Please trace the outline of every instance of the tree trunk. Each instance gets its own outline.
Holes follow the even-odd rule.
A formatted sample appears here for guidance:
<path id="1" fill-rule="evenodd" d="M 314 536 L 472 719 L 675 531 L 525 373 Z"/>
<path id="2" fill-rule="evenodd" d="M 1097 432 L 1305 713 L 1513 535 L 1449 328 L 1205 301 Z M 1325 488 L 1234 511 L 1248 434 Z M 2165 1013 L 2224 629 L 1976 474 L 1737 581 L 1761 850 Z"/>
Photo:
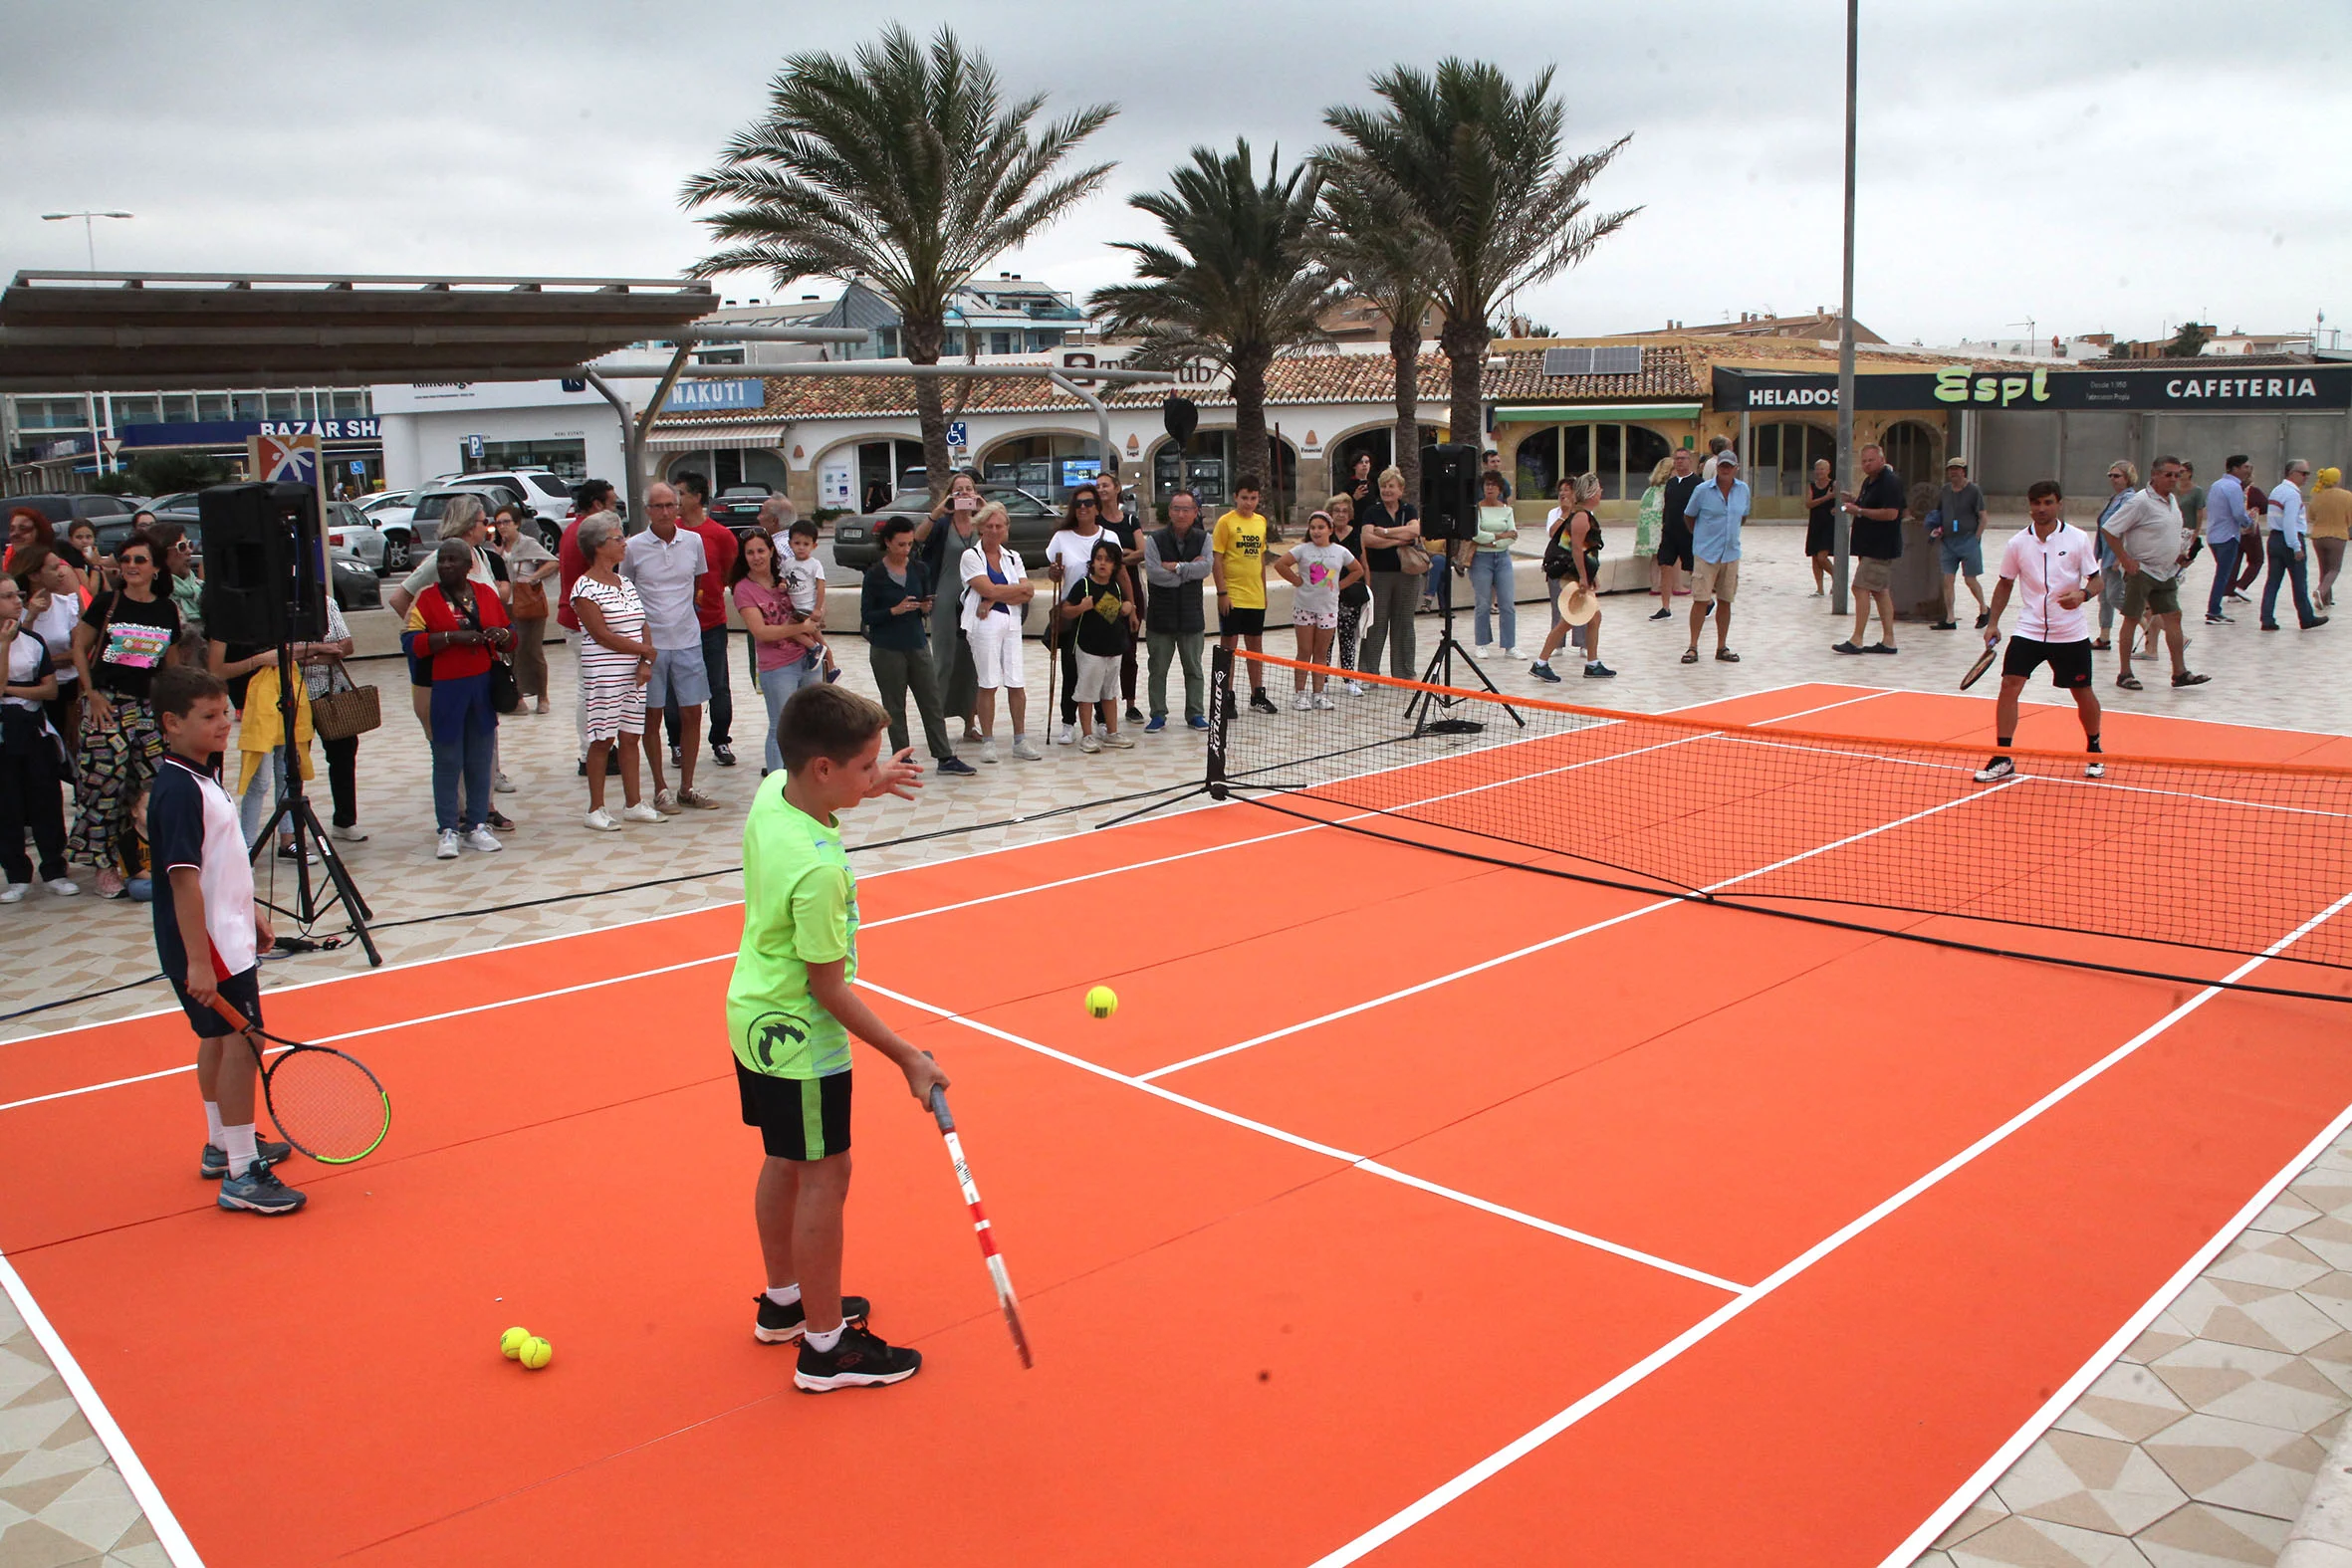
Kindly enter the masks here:
<path id="1" fill-rule="evenodd" d="M 925 460 L 928 491 L 934 505 L 944 495 L 951 480 L 942 383 L 938 377 L 915 377 L 915 399 Z M 918 364 L 937 364 L 944 339 L 943 318 L 902 316 L 901 333 L 908 361 Z"/>
<path id="2" fill-rule="evenodd" d="M 1245 475 L 1258 478 L 1263 487 L 1261 508 L 1276 526 L 1289 520 L 1283 515 L 1272 459 L 1272 447 L 1265 411 L 1266 376 L 1273 355 L 1263 348 L 1237 351 L 1231 359 L 1232 388 L 1235 401 L 1235 472 L 1232 477 L 1234 489 Z"/>
<path id="3" fill-rule="evenodd" d="M 1418 416 L 1418 362 L 1420 346 L 1419 312 L 1414 312 L 1410 320 L 1401 322 L 1393 317 L 1389 340 L 1392 356 L 1395 416 L 1392 438 L 1392 463 L 1404 475 L 1407 497 L 1417 503 L 1420 491 L 1420 438 Z"/>
<path id="4" fill-rule="evenodd" d="M 1450 311 L 1440 340 L 1450 364 L 1450 442 L 1484 446 L 1483 366 L 1491 340 L 1482 312 L 1475 320 Z"/>

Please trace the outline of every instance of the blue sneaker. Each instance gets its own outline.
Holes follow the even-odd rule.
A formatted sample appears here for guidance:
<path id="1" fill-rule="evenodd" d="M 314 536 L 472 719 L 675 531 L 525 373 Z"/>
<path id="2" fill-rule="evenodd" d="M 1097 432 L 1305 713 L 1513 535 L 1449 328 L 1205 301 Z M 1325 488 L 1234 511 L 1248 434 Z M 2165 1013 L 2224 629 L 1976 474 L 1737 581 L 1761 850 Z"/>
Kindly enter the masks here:
<path id="1" fill-rule="evenodd" d="M 969 764 L 952 756 L 935 762 L 935 771 L 943 776 L 958 777 L 973 777 L 977 775 L 977 770 Z"/>
<path id="2" fill-rule="evenodd" d="M 1165 730 L 1167 722 L 1165 715 L 1153 715 L 1143 727 L 1144 733 L 1151 734 L 1161 733 Z"/>
<path id="3" fill-rule="evenodd" d="M 1194 715 L 1188 718 L 1187 722 L 1189 727 L 1196 731 L 1206 731 L 1211 727 L 1209 721 L 1203 716 Z"/>
<path id="4" fill-rule="evenodd" d="M 206 1180 L 223 1180 L 227 1177 L 228 1164 L 225 1152 L 216 1146 L 208 1143 L 203 1147 L 200 1157 L 200 1176 Z M 257 1139 L 256 1147 L 259 1160 L 264 1166 L 273 1166 L 287 1160 L 292 1152 L 292 1146 L 285 1142 Z"/>
<path id="5" fill-rule="evenodd" d="M 224 1177 L 216 1201 L 219 1208 L 232 1211 L 245 1211 L 270 1216 L 292 1214 L 307 1204 L 307 1195 L 287 1186 L 276 1177 L 269 1167 L 257 1160 L 243 1177 Z"/>

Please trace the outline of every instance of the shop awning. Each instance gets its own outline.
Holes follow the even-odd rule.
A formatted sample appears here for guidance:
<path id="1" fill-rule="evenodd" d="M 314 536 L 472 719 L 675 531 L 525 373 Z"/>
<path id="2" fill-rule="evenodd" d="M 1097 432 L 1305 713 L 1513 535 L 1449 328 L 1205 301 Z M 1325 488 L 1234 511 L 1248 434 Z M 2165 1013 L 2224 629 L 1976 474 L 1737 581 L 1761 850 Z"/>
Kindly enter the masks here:
<path id="1" fill-rule="evenodd" d="M 772 450 L 781 446 L 785 435 L 784 427 L 775 421 L 761 424 L 666 422 L 656 425 L 646 442 L 647 449 L 663 451 L 736 450 Z"/>
<path id="2" fill-rule="evenodd" d="M 1703 406 L 1696 402 L 1668 403 L 1586 404 L 1572 405 L 1499 406 L 1493 410 L 1496 422 L 1561 423 L 1696 419 Z"/>

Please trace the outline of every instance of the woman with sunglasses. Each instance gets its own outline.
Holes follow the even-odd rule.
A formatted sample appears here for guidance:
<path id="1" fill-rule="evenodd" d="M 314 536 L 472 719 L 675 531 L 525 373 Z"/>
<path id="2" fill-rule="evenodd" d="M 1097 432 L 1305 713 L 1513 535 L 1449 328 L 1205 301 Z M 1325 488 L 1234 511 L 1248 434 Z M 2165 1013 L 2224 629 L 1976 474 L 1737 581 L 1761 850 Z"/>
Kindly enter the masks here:
<path id="1" fill-rule="evenodd" d="M 158 585 L 171 596 L 179 608 L 183 622 L 191 626 L 201 624 L 202 581 L 195 568 L 193 547 L 182 524 L 156 522 L 151 514 L 141 514 L 149 521 L 138 524 L 133 538 L 142 533 L 153 542 L 157 552 Z"/>
<path id="2" fill-rule="evenodd" d="M 93 598 L 72 640 L 72 656 L 84 700 L 76 822 L 67 844 L 70 859 L 99 867 L 99 891 L 103 897 L 120 897 L 125 889 L 117 852 L 127 806 L 153 772 L 164 746 L 148 702 L 150 683 L 182 630 L 182 617 L 169 592 L 158 591 L 158 547 L 151 537 L 133 532 L 117 552 L 121 587 Z"/>
<path id="3" fill-rule="evenodd" d="M 1099 490 L 1090 484 L 1077 488 L 1071 495 L 1064 526 L 1053 535 L 1047 548 L 1049 576 L 1055 586 L 1055 600 L 1060 600 L 1065 586 L 1073 586 L 1088 573 L 1095 545 L 1105 541 L 1119 543 L 1101 528 Z M 1058 615 L 1050 624 L 1049 633 L 1060 663 L 1060 719 L 1054 736 L 1055 744 L 1073 745 L 1077 742 L 1077 704 L 1073 694 L 1078 674 L 1076 641 Z M 1122 592 L 1133 602 L 1124 565 L 1117 572 Z"/>

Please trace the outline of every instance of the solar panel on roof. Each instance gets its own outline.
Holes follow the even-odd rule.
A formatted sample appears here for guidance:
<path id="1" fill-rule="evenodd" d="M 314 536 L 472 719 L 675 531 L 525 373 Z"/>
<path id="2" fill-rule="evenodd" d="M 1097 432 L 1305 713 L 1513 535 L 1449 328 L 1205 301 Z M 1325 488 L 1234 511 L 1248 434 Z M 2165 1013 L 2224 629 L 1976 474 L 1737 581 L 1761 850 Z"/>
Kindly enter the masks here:
<path id="1" fill-rule="evenodd" d="M 1547 377 L 1571 376 L 1590 373 L 1594 350 L 1588 347 L 1552 347 L 1543 350 L 1542 373 Z"/>
<path id="2" fill-rule="evenodd" d="M 1594 348 L 1591 374 L 1640 374 L 1643 363 L 1643 349 L 1637 345 L 1615 345 Z"/>

